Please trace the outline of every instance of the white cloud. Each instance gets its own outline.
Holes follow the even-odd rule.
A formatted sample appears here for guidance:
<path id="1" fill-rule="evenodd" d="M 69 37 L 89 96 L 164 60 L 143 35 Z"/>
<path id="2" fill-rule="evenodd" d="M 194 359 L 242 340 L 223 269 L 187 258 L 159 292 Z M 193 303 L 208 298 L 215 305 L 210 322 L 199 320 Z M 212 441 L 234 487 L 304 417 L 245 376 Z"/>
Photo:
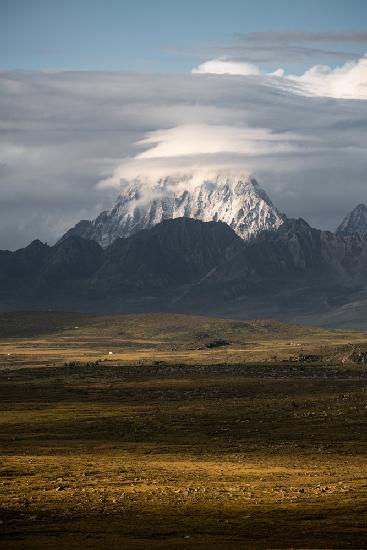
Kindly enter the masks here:
<path id="1" fill-rule="evenodd" d="M 274 71 L 269 73 L 268 72 L 268 76 L 274 76 L 283 77 L 285 74 L 285 70 L 281 68 L 279 68 Z"/>
<path id="2" fill-rule="evenodd" d="M 253 75 L 260 75 L 260 70 L 258 66 L 252 63 L 232 61 L 224 59 L 212 59 L 201 64 L 196 68 L 192 70 L 192 74 L 219 74 L 248 76 Z"/>
<path id="3" fill-rule="evenodd" d="M 332 68 L 326 65 L 316 65 L 307 70 L 303 75 L 293 75 L 287 74 L 283 68 L 279 68 L 272 72 L 266 73 L 261 72 L 260 68 L 254 64 L 245 62 L 214 59 L 201 64 L 198 68 L 192 70 L 192 74 L 203 74 L 234 75 L 243 76 L 254 75 L 261 76 L 266 79 L 266 77 L 278 77 L 270 84 L 277 86 L 286 85 L 289 91 L 306 95 L 311 95 L 341 99 L 367 99 L 367 55 L 356 61 L 349 61 L 340 67 Z"/>
<path id="4" fill-rule="evenodd" d="M 350 61 L 341 66 L 334 69 L 326 65 L 318 65 L 314 66 L 308 70 L 301 76 L 289 75 L 287 79 L 296 83 L 300 86 L 302 91 L 313 95 L 329 97 L 341 99 L 367 99 L 367 56 L 355 61 Z"/>

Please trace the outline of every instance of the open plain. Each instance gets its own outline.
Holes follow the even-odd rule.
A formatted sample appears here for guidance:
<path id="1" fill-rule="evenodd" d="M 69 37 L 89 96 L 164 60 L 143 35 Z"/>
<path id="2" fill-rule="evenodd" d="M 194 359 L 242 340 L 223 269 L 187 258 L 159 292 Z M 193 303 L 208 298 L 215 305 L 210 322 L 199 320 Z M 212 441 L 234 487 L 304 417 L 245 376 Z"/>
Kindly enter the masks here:
<path id="1" fill-rule="evenodd" d="M 0 321 L 1 468 L 0 473 L 1 547 L 11 549 L 76 548 L 107 549 L 209 548 L 218 544 L 225 548 L 367 548 L 367 364 L 367 334 L 304 327 L 272 321 L 233 321 L 181 315 L 101 316 L 51 313 L 1 314 Z"/>

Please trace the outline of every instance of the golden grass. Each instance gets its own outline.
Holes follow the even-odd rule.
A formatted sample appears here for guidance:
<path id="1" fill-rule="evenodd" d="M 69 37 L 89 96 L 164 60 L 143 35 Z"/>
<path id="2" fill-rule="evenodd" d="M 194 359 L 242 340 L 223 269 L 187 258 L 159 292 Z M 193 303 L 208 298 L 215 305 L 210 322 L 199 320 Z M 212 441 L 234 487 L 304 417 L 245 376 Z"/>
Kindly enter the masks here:
<path id="1" fill-rule="evenodd" d="M 31 337 L 23 337 L 33 317 L 21 316 L 11 321 L 23 331 L 22 339 L 7 333 L 1 341 L 0 395 L 1 399 L 0 438 L 2 453 L 0 473 L 1 544 L 6 548 L 76 548 L 107 549 L 210 548 L 217 544 L 225 548 L 364 548 L 366 540 L 367 472 L 366 459 L 367 407 L 366 366 L 338 362 L 347 347 L 364 344 L 365 335 L 258 322 L 251 324 L 178 316 L 146 316 L 111 318 L 84 317 L 77 325 L 70 313 L 63 319 L 53 314 L 52 331 L 34 315 Z M 212 350 L 198 349 L 197 333 L 211 330 L 211 339 L 219 334 L 232 342 L 231 346 Z M 281 361 L 301 350 L 322 352 L 325 362 L 306 365 Z M 63 366 L 68 361 L 81 361 L 77 366 Z"/>

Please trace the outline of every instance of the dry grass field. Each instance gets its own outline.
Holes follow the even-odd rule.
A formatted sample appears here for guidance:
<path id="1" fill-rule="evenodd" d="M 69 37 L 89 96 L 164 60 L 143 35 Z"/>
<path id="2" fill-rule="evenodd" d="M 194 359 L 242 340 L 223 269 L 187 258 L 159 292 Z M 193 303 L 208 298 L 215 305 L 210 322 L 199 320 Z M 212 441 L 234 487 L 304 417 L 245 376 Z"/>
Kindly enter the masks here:
<path id="1" fill-rule="evenodd" d="M 353 354 L 367 349 L 367 334 L 302 327 L 269 321 L 241 322 L 178 315 L 104 316 L 46 313 L 0 315 L 0 442 L 2 455 L 0 469 L 1 547 L 9 549 L 79 548 L 104 549 L 207 549 L 219 544 L 223 549 L 256 548 L 367 548 L 367 365 L 353 361 Z M 221 338 L 229 344 L 211 349 L 206 347 Z"/>

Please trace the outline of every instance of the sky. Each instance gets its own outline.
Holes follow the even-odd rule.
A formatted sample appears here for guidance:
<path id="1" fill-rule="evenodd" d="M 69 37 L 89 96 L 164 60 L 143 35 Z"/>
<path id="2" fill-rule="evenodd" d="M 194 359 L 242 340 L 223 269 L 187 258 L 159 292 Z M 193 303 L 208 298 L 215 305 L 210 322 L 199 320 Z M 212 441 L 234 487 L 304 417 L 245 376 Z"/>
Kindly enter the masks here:
<path id="1" fill-rule="evenodd" d="M 302 217 L 317 227 L 334 230 L 348 210 L 361 202 L 367 202 L 366 170 L 367 148 L 367 2 L 363 0 L 323 0 L 233 1 L 194 1 L 39 0 L 0 0 L 0 248 L 14 249 L 28 244 L 34 237 L 52 243 L 80 219 L 91 218 L 112 205 L 123 181 L 143 174 L 148 183 L 173 172 L 226 169 L 254 174 L 278 208 L 289 216 Z"/>
<path id="2" fill-rule="evenodd" d="M 189 71 L 193 63 L 209 49 L 213 49 L 233 40 L 236 35 L 255 32 L 284 31 L 361 31 L 367 20 L 367 3 L 363 0 L 260 0 L 256 2 L 243 0 L 184 0 L 64 0 L 0 0 L 0 67 L 4 69 L 17 69 L 36 70 L 48 68 L 62 68 L 70 70 L 93 70 L 150 72 L 166 72 Z M 346 49 L 352 52 L 365 52 L 352 44 Z"/>

